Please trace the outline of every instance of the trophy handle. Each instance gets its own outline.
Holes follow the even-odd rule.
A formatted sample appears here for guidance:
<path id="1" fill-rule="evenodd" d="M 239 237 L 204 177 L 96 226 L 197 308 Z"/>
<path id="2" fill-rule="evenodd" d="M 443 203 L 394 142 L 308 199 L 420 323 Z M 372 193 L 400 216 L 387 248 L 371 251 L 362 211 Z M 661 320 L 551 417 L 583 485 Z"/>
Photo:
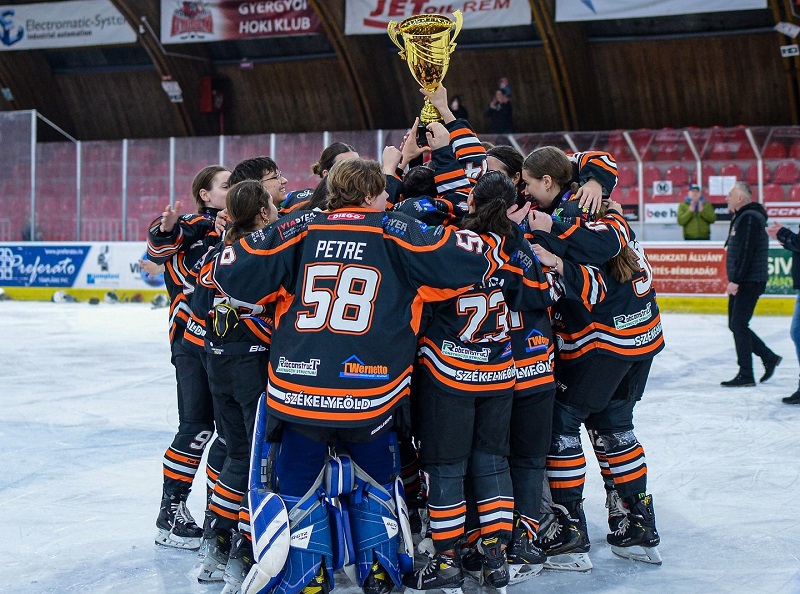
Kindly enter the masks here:
<path id="1" fill-rule="evenodd" d="M 455 19 L 453 27 L 454 27 L 454 31 L 451 38 L 450 51 L 452 53 L 456 46 L 455 39 L 459 34 L 462 28 L 463 24 L 463 13 L 459 10 L 457 10 L 452 13 Z"/>
<path id="2" fill-rule="evenodd" d="M 387 32 L 389 36 L 392 41 L 400 50 L 399 55 L 402 60 L 406 60 L 406 54 L 405 50 L 403 46 L 398 39 L 399 24 L 395 21 L 390 21 L 387 27 Z"/>

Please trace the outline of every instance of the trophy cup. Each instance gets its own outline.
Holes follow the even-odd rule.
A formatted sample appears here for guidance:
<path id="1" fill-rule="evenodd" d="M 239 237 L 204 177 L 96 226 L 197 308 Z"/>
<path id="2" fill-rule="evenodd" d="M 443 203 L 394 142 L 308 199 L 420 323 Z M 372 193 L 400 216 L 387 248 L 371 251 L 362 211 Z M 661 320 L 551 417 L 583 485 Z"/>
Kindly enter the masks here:
<path id="1" fill-rule="evenodd" d="M 406 61 L 414 78 L 422 87 L 431 92 L 435 91 L 445 76 L 450 62 L 450 55 L 456 47 L 455 39 L 463 26 L 463 17 L 461 11 L 457 10 L 453 13 L 454 21 L 443 15 L 435 14 L 414 15 L 405 19 L 401 22 L 390 21 L 387 28 L 388 35 L 400 50 L 399 57 Z M 442 121 L 441 115 L 426 96 L 425 102 L 420 114 L 420 124 L 417 133 L 417 143 L 421 146 L 427 145 L 426 126 L 433 122 Z M 402 38 L 402 45 L 398 38 Z"/>

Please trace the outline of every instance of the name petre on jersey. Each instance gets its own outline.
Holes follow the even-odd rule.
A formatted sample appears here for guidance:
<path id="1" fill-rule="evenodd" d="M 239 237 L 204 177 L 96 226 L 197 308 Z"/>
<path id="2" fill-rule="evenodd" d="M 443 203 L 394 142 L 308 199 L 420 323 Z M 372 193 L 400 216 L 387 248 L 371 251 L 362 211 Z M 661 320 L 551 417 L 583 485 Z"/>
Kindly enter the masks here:
<path id="1" fill-rule="evenodd" d="M 160 232 L 161 216 L 152 222 L 148 232 L 147 249 L 148 259 L 154 262 L 165 266 L 165 284 L 170 300 L 169 330 L 170 342 L 180 339 L 191 316 L 191 310 L 188 304 L 186 293 L 193 289 L 190 271 L 210 247 L 220 242 L 219 234 L 215 231 L 214 222 L 218 209 L 203 209 L 202 214 L 188 214 L 180 216 L 174 228 L 168 233 Z"/>
<path id="2" fill-rule="evenodd" d="M 270 357 L 267 402 L 272 415 L 295 423 L 339 427 L 367 426 L 389 421 L 392 411 L 408 397 L 423 304 L 452 298 L 478 283 L 484 283 L 511 258 L 504 252 L 505 240 L 492 235 L 480 236 L 470 231 L 429 226 L 401 214 L 354 207 L 328 212 L 305 211 L 286 217 L 224 249 L 215 268 L 213 281 L 237 308 L 255 313 L 274 301 L 276 309 Z"/>

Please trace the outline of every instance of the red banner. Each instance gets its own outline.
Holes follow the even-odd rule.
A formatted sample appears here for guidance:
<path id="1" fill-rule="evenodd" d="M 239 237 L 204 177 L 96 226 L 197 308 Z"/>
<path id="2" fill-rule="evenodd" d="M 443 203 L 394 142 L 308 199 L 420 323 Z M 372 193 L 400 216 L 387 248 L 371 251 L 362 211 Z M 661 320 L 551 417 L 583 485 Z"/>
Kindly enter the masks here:
<path id="1" fill-rule="evenodd" d="M 690 294 L 723 295 L 727 286 L 724 249 L 720 246 L 667 246 L 651 244 L 645 244 L 646 254 L 652 269 L 654 288 L 658 294 Z"/>
<path id="2" fill-rule="evenodd" d="M 226 40 L 236 40 L 272 37 L 317 34 L 322 31 L 322 26 L 314 11 L 308 4 L 307 0 L 285 0 L 251 1 L 219 0 L 215 2 L 204 2 L 192 1 L 170 2 L 161 0 L 161 40 L 163 44 L 176 43 L 193 43 Z"/>

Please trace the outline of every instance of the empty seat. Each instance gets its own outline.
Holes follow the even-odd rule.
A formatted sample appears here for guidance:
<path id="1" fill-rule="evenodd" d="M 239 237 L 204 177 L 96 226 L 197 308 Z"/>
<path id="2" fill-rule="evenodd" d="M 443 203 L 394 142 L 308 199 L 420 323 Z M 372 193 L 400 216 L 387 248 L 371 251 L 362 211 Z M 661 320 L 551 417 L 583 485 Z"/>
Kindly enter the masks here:
<path id="1" fill-rule="evenodd" d="M 756 185 L 758 182 L 758 168 L 757 164 L 753 164 L 745 171 L 744 181 L 751 185 Z M 771 173 L 769 168 L 766 163 L 762 163 L 763 179 L 763 183 L 769 183 L 771 180 Z"/>
<path id="2" fill-rule="evenodd" d="M 681 151 L 677 145 L 670 143 L 666 143 L 658 145 L 656 154 L 655 156 L 656 160 L 663 161 L 676 161 L 681 159 Z"/>
<path id="3" fill-rule="evenodd" d="M 780 202 L 784 201 L 785 197 L 784 189 L 782 186 L 774 183 L 764 185 L 763 192 L 763 198 L 764 202 Z"/>
<path id="4" fill-rule="evenodd" d="M 734 152 L 734 158 L 740 160 L 750 160 L 755 159 L 756 156 L 750 143 L 745 140 L 744 142 L 740 142 Z"/>
<path id="5" fill-rule="evenodd" d="M 793 184 L 800 181 L 800 171 L 797 165 L 794 161 L 785 161 L 778 164 L 775 168 L 773 177 L 773 181 L 778 184 Z"/>
<path id="6" fill-rule="evenodd" d="M 782 159 L 786 157 L 787 153 L 786 146 L 782 142 L 778 141 L 772 141 L 765 146 L 761 156 L 766 159 Z"/>
<path id="7" fill-rule="evenodd" d="M 664 178 L 673 182 L 673 186 L 684 186 L 689 184 L 689 176 L 685 167 L 681 165 L 674 165 L 669 167 Z"/>
<path id="8" fill-rule="evenodd" d="M 618 168 L 618 184 L 620 187 L 627 188 L 636 185 L 636 174 L 633 168 L 621 164 Z"/>
<path id="9" fill-rule="evenodd" d="M 709 177 L 716 175 L 716 171 L 714 167 L 708 164 L 703 164 L 702 169 L 702 173 L 703 187 L 706 188 L 709 186 Z"/>
<path id="10" fill-rule="evenodd" d="M 789 150 L 789 157 L 795 159 L 800 159 L 800 143 L 794 143 L 796 144 L 792 144 Z"/>
<path id="11" fill-rule="evenodd" d="M 652 189 L 653 182 L 659 181 L 663 179 L 662 174 L 659 168 L 653 165 L 644 167 L 643 173 L 644 187 Z"/>
<path id="12" fill-rule="evenodd" d="M 741 168 L 737 164 L 733 163 L 724 164 L 720 169 L 719 175 L 724 176 L 735 176 L 737 180 L 742 180 L 743 176 Z"/>
<path id="13" fill-rule="evenodd" d="M 711 147 L 708 157 L 709 160 L 727 160 L 731 158 L 731 149 L 729 144 L 725 142 L 715 142 Z"/>
<path id="14" fill-rule="evenodd" d="M 795 202 L 800 202 L 800 184 L 793 185 L 790 191 L 790 201 Z"/>

